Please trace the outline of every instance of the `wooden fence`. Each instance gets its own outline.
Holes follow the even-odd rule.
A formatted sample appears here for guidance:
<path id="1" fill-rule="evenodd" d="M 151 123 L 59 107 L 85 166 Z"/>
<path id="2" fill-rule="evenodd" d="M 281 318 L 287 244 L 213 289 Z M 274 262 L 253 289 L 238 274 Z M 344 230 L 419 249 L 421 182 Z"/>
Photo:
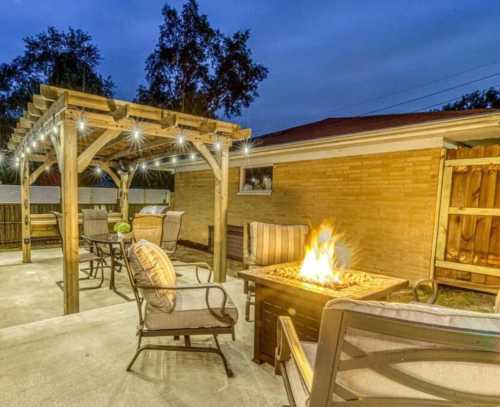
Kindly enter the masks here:
<path id="1" fill-rule="evenodd" d="M 448 150 L 443 167 L 438 230 L 436 244 L 434 278 L 439 282 L 461 287 L 496 293 L 500 287 L 500 145 Z"/>
<path id="2" fill-rule="evenodd" d="M 0 249 L 20 248 L 21 243 L 21 208 L 20 204 L 0 204 Z M 52 211 L 61 211 L 60 204 L 31 204 L 31 214 L 48 213 Z M 37 237 L 32 237 L 32 243 L 35 247 L 50 244 L 59 244 L 59 237 L 55 234 L 51 236 Z M 146 205 L 143 204 L 129 204 L 129 216 L 132 217 Z M 107 204 L 106 209 L 110 212 L 115 211 L 119 211 L 118 205 L 114 204 Z M 82 209 L 95 207 L 92 205 L 80 204 L 78 208 Z"/>

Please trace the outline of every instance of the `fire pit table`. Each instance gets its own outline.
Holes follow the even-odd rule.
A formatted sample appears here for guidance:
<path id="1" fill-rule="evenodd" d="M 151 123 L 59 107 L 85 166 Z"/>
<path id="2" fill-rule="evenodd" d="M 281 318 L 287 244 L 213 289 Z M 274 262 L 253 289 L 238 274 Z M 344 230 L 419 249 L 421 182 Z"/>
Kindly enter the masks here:
<path id="1" fill-rule="evenodd" d="M 242 278 L 255 283 L 255 314 L 254 355 L 253 360 L 257 363 L 267 362 L 274 365 L 274 355 L 276 344 L 276 337 L 277 317 L 287 315 L 292 318 L 300 339 L 306 341 L 317 341 L 322 310 L 327 301 L 337 298 L 348 298 L 362 300 L 383 300 L 390 294 L 401 289 L 408 287 L 408 280 L 351 270 L 342 270 L 346 281 L 334 287 L 324 286 L 294 278 L 294 271 L 300 267 L 300 263 L 288 263 L 241 271 L 237 274 Z"/>

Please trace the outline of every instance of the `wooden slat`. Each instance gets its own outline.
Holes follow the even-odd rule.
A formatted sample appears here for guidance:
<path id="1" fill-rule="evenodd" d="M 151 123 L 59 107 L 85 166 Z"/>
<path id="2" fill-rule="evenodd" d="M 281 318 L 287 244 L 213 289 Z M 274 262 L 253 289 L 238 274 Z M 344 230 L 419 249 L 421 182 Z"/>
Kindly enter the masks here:
<path id="1" fill-rule="evenodd" d="M 500 276 L 500 268 L 489 267 L 485 266 L 480 266 L 471 264 L 459 263 L 447 261 L 440 261 L 436 261 L 436 266 L 449 269 L 461 271 L 465 272 L 478 273 L 495 276 Z"/>
<path id="2" fill-rule="evenodd" d="M 500 208 L 461 208 L 451 207 L 447 210 L 449 214 L 459 215 L 474 216 L 500 216 Z"/>
<path id="3" fill-rule="evenodd" d="M 443 172 L 443 176 L 441 192 L 441 204 L 439 212 L 439 220 L 438 233 L 436 245 L 436 252 L 435 257 L 439 260 L 444 260 L 445 256 L 448 227 L 448 209 L 451 195 L 452 187 L 452 181 L 453 171 L 451 167 L 446 167 Z"/>
<path id="4" fill-rule="evenodd" d="M 445 166 L 449 167 L 456 166 L 462 166 L 485 165 L 500 165 L 500 157 L 496 156 L 497 157 L 489 157 L 467 158 L 452 159 L 446 161 Z"/>

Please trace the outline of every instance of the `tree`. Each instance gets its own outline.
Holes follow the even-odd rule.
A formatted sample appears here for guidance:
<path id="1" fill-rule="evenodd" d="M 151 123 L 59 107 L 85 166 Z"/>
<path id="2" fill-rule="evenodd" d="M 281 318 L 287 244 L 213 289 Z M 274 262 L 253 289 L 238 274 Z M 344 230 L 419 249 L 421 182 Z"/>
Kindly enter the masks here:
<path id="1" fill-rule="evenodd" d="M 496 88 L 492 87 L 481 91 L 479 90 L 464 95 L 457 101 L 445 105 L 440 109 L 444 111 L 455 110 L 465 110 L 485 108 L 500 108 L 500 90 Z"/>
<path id="2" fill-rule="evenodd" d="M 146 61 L 146 86 L 139 86 L 137 97 L 139 102 L 179 111 L 216 118 L 217 113 L 221 112 L 228 117 L 241 115 L 242 109 L 249 106 L 258 95 L 258 84 L 267 77 L 268 70 L 263 66 L 253 62 L 251 52 L 248 46 L 250 35 L 248 30 L 236 32 L 230 37 L 211 27 L 206 15 L 200 14 L 196 0 L 188 0 L 184 5 L 181 13 L 169 5 L 165 5 L 162 11 L 163 23 L 160 27 L 160 35 L 157 45 Z"/>
<path id="3" fill-rule="evenodd" d="M 0 134 L 0 143 L 6 144 L 8 133 L 5 129 L 14 125 L 16 120 L 31 99 L 33 94 L 39 92 L 39 86 L 43 83 L 107 96 L 111 96 L 114 85 L 110 77 L 103 78 L 96 70 L 101 60 L 100 53 L 97 47 L 92 42 L 92 37 L 82 30 L 70 28 L 66 31 L 60 31 L 53 27 L 48 27 L 47 31 L 24 39 L 25 47 L 23 55 L 17 57 L 10 63 L 0 64 L 0 127 L 4 129 Z"/>

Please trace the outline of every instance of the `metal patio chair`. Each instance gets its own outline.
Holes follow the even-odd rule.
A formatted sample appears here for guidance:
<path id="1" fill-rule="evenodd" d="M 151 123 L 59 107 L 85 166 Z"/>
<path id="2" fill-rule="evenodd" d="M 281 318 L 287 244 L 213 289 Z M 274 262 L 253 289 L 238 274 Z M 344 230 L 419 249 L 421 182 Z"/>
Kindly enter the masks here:
<path id="1" fill-rule="evenodd" d="M 275 264 L 298 261 L 303 259 L 304 255 L 307 236 L 310 228 L 306 225 L 289 225 L 271 224 L 259 222 L 252 222 L 244 225 L 243 244 L 243 264 L 246 269 L 258 268 Z M 255 288 L 253 284 L 245 280 L 244 291 L 247 297 L 245 308 L 245 317 L 246 321 L 250 321 L 250 308 L 255 305 Z"/>
<path id="2" fill-rule="evenodd" d="M 291 406 L 295 407 L 366 406 L 416 407 L 421 406 L 452 406 L 483 407 L 500 405 L 500 315 L 458 310 L 421 304 L 401 304 L 370 301 L 343 300 L 328 301 L 323 311 L 318 343 L 300 341 L 291 318 L 283 316 L 279 318 L 275 368 L 277 373 L 281 373 Z"/>
<path id="3" fill-rule="evenodd" d="M 97 273 L 100 268 L 101 272 L 101 279 L 98 286 L 81 288 L 83 290 L 98 288 L 102 287 L 104 280 L 104 260 L 102 255 L 99 251 L 97 247 L 87 240 L 83 238 L 87 245 L 89 251 L 79 253 L 79 264 L 83 264 L 88 263 L 88 267 L 80 270 L 87 274 L 87 277 L 79 278 L 80 281 L 89 279 L 92 277 L 97 278 Z M 61 212 L 52 212 L 56 219 L 57 232 L 61 242 L 61 249 L 64 250 L 63 239 L 63 218 Z M 61 289 L 63 281 L 57 281 L 56 283 Z"/>
<path id="4" fill-rule="evenodd" d="M 137 303 L 139 322 L 137 330 L 138 343 L 136 352 L 126 370 L 130 371 L 138 356 L 145 350 L 155 350 L 216 353 L 222 359 L 227 376 L 232 377 L 233 373 L 221 349 L 218 339 L 218 335 L 229 334 L 235 340 L 235 332 L 234 328 L 238 318 L 237 309 L 224 289 L 221 285 L 207 283 L 190 285 L 177 285 L 174 267 L 167 255 L 160 247 L 150 242 L 142 240 L 133 244 L 127 251 L 123 242 L 121 247 L 131 286 Z M 180 336 L 184 336 L 185 346 L 156 344 L 142 344 L 142 338 L 167 337 L 172 337 L 177 340 Z M 191 337 L 196 335 L 212 335 L 216 347 L 191 346 Z"/>
<path id="5" fill-rule="evenodd" d="M 184 214 L 184 211 L 167 211 L 164 222 L 164 230 L 161 247 L 165 250 L 168 255 L 170 256 L 174 255 L 176 251 L 181 229 L 182 223 L 182 218 Z"/>

